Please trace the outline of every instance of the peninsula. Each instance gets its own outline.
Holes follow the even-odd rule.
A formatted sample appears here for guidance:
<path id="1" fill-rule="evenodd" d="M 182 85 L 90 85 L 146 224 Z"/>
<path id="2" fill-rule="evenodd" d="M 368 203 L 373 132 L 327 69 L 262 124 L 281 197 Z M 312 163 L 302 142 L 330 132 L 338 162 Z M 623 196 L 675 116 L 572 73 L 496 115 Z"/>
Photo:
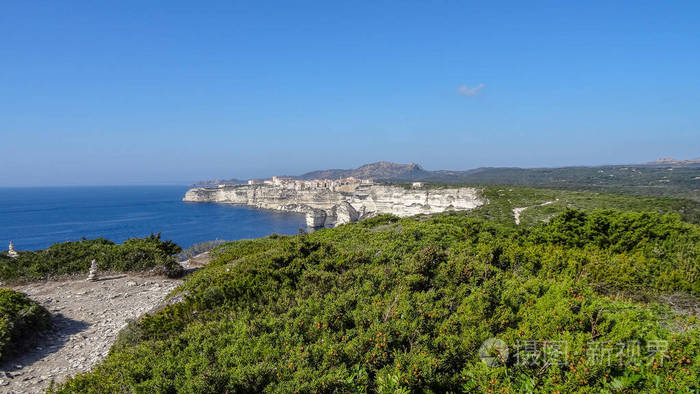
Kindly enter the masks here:
<path id="1" fill-rule="evenodd" d="M 302 213 L 306 215 L 307 226 L 315 228 L 338 225 L 358 221 L 380 214 L 388 213 L 401 217 L 442 212 L 452 210 L 470 210 L 483 205 L 486 201 L 478 188 L 452 188 L 426 189 L 421 182 L 414 182 L 410 188 L 384 184 L 375 184 L 372 179 L 362 179 L 351 177 L 332 180 L 324 179 L 301 180 L 289 178 L 274 177 L 265 181 L 252 180 L 246 185 L 220 185 L 214 188 L 199 187 L 188 190 L 183 200 L 189 202 L 209 202 L 237 204 L 259 208 Z"/>

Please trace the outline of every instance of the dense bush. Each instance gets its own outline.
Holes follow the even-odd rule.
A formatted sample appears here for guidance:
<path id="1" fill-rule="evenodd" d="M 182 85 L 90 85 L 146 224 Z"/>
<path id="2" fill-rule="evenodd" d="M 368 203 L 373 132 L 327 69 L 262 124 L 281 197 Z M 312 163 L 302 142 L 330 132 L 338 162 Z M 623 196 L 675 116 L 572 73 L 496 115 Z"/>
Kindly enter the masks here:
<path id="1" fill-rule="evenodd" d="M 631 301 L 623 295 L 643 288 L 653 293 L 681 291 L 698 297 L 698 226 L 681 222 L 675 215 L 567 211 L 547 223 L 530 229 L 500 226 L 454 213 L 419 219 L 382 216 L 364 222 L 292 237 L 279 236 L 224 244 L 213 251 L 214 261 L 193 275 L 180 287 L 185 302 L 173 304 L 129 327 L 104 362 L 88 374 L 76 376 L 57 388 L 61 392 L 313 392 L 596 392 L 647 391 L 672 392 L 697 390 L 700 377 L 700 331 L 697 317 L 677 314 L 662 304 Z M 481 347 L 488 338 L 498 338 L 510 348 L 507 357 L 499 347 Z M 601 282 L 622 292 L 623 296 L 599 292 Z"/>
<path id="2" fill-rule="evenodd" d="M 593 283 L 608 289 L 625 291 L 639 295 L 651 292 L 681 290 L 700 296 L 700 226 L 681 222 L 677 214 L 664 214 L 629 212 L 620 213 L 607 210 L 595 211 L 589 214 L 573 210 L 568 210 L 551 221 L 532 230 L 530 239 L 541 245 L 557 245 L 573 247 L 581 251 L 579 260 L 584 263 L 575 272 L 585 276 Z"/>
<path id="3" fill-rule="evenodd" d="M 32 301 L 22 293 L 10 289 L 0 288 L 0 359 L 1 361 L 8 351 L 14 350 L 33 335 L 50 325 L 50 315 L 44 308 Z"/>
<path id="4" fill-rule="evenodd" d="M 142 271 L 154 269 L 160 273 L 173 277 L 181 275 L 182 269 L 173 256 L 182 249 L 171 241 L 163 241 L 160 234 L 147 237 L 129 239 L 120 245 L 101 238 L 97 239 L 60 243 L 55 244 L 46 249 L 30 252 L 21 252 L 17 258 L 11 259 L 5 256 L 0 262 L 0 281 L 34 280 L 72 274 L 87 273 L 92 259 L 96 259 L 99 270 L 124 272 L 129 271 Z"/>

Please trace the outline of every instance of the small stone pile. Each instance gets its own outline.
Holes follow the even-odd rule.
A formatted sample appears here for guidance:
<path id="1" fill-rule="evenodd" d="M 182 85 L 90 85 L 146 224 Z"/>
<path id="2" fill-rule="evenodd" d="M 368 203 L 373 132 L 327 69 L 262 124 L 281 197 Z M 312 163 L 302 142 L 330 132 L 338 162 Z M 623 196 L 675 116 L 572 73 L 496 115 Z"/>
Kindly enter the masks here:
<path id="1" fill-rule="evenodd" d="M 87 281 L 91 281 L 93 282 L 98 280 L 97 269 L 97 264 L 95 259 L 91 260 L 91 265 L 89 271 L 88 278 L 87 276 Z"/>
<path id="2" fill-rule="evenodd" d="M 9 244 L 8 251 L 7 253 L 9 257 L 14 258 L 18 257 L 19 255 L 14 248 L 13 242 L 10 242 Z"/>

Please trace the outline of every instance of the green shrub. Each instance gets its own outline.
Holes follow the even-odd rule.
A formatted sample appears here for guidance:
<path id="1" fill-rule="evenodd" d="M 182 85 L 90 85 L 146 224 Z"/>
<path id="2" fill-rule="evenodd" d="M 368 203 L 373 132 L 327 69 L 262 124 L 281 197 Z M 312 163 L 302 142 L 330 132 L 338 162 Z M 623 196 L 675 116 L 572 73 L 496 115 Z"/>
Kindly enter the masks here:
<path id="1" fill-rule="evenodd" d="M 24 341 L 29 339 L 38 332 L 47 328 L 50 324 L 50 315 L 45 309 L 31 300 L 25 294 L 6 288 L 0 288 L 0 361 L 7 355 L 7 353 L 20 347 Z"/>
<path id="2" fill-rule="evenodd" d="M 119 272 L 154 270 L 159 273 L 172 277 L 176 277 L 182 275 L 182 268 L 176 261 L 174 255 L 180 252 L 182 248 L 170 241 L 162 241 L 160 234 L 155 235 L 151 234 L 149 237 L 129 239 L 120 245 L 102 238 L 72 242 L 57 243 L 46 249 L 30 252 L 21 252 L 17 258 L 0 260 L 0 281 L 35 280 L 73 274 L 83 274 L 88 272 L 92 259 L 97 260 L 99 270 Z"/>
<path id="3" fill-rule="evenodd" d="M 698 297 L 698 226 L 681 222 L 677 216 L 642 213 L 569 211 L 533 228 L 502 226 L 453 213 L 424 218 L 400 219 L 388 216 L 303 235 L 232 242 L 213 249 L 214 262 L 190 276 L 178 290 L 184 301 L 162 309 L 131 327 L 101 364 L 90 373 L 76 376 L 56 388 L 60 392 L 357 392 L 626 392 L 643 391 L 672 392 L 697 390 L 700 377 L 700 331 L 697 317 L 676 314 L 664 305 L 625 298 L 623 294 L 646 290 L 651 294 L 682 292 Z M 632 356 L 609 363 L 595 362 L 593 344 L 637 346 L 643 362 L 630 364 Z M 480 348 L 488 338 L 497 338 L 509 345 L 510 357 L 494 358 L 489 367 L 480 358 Z M 546 352 L 565 342 L 567 351 L 556 364 L 541 362 Z M 657 341 L 667 341 L 666 352 L 649 355 L 646 350 Z M 612 297 L 600 289 L 612 287 L 623 293 Z M 532 353 L 524 344 L 535 343 Z M 503 355 L 487 349 L 490 356 Z"/>

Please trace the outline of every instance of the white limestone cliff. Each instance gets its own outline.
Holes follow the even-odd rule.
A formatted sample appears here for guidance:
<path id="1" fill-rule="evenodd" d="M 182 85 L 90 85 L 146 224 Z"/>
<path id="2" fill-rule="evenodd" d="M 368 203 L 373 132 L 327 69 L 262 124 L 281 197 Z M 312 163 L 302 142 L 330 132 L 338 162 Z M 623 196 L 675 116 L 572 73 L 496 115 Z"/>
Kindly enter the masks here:
<path id="1" fill-rule="evenodd" d="M 399 186 L 379 185 L 361 185 L 354 192 L 339 192 L 323 189 L 294 190 L 270 185 L 235 185 L 216 188 L 195 188 L 188 190 L 183 200 L 187 202 L 211 202 L 236 204 L 268 209 L 303 213 L 307 215 L 307 219 L 313 227 L 320 227 L 330 222 L 339 224 L 352 222 L 379 214 L 389 213 L 401 217 L 455 210 L 470 210 L 487 203 L 476 188 L 407 189 Z M 323 210 L 323 214 L 314 210 Z"/>

